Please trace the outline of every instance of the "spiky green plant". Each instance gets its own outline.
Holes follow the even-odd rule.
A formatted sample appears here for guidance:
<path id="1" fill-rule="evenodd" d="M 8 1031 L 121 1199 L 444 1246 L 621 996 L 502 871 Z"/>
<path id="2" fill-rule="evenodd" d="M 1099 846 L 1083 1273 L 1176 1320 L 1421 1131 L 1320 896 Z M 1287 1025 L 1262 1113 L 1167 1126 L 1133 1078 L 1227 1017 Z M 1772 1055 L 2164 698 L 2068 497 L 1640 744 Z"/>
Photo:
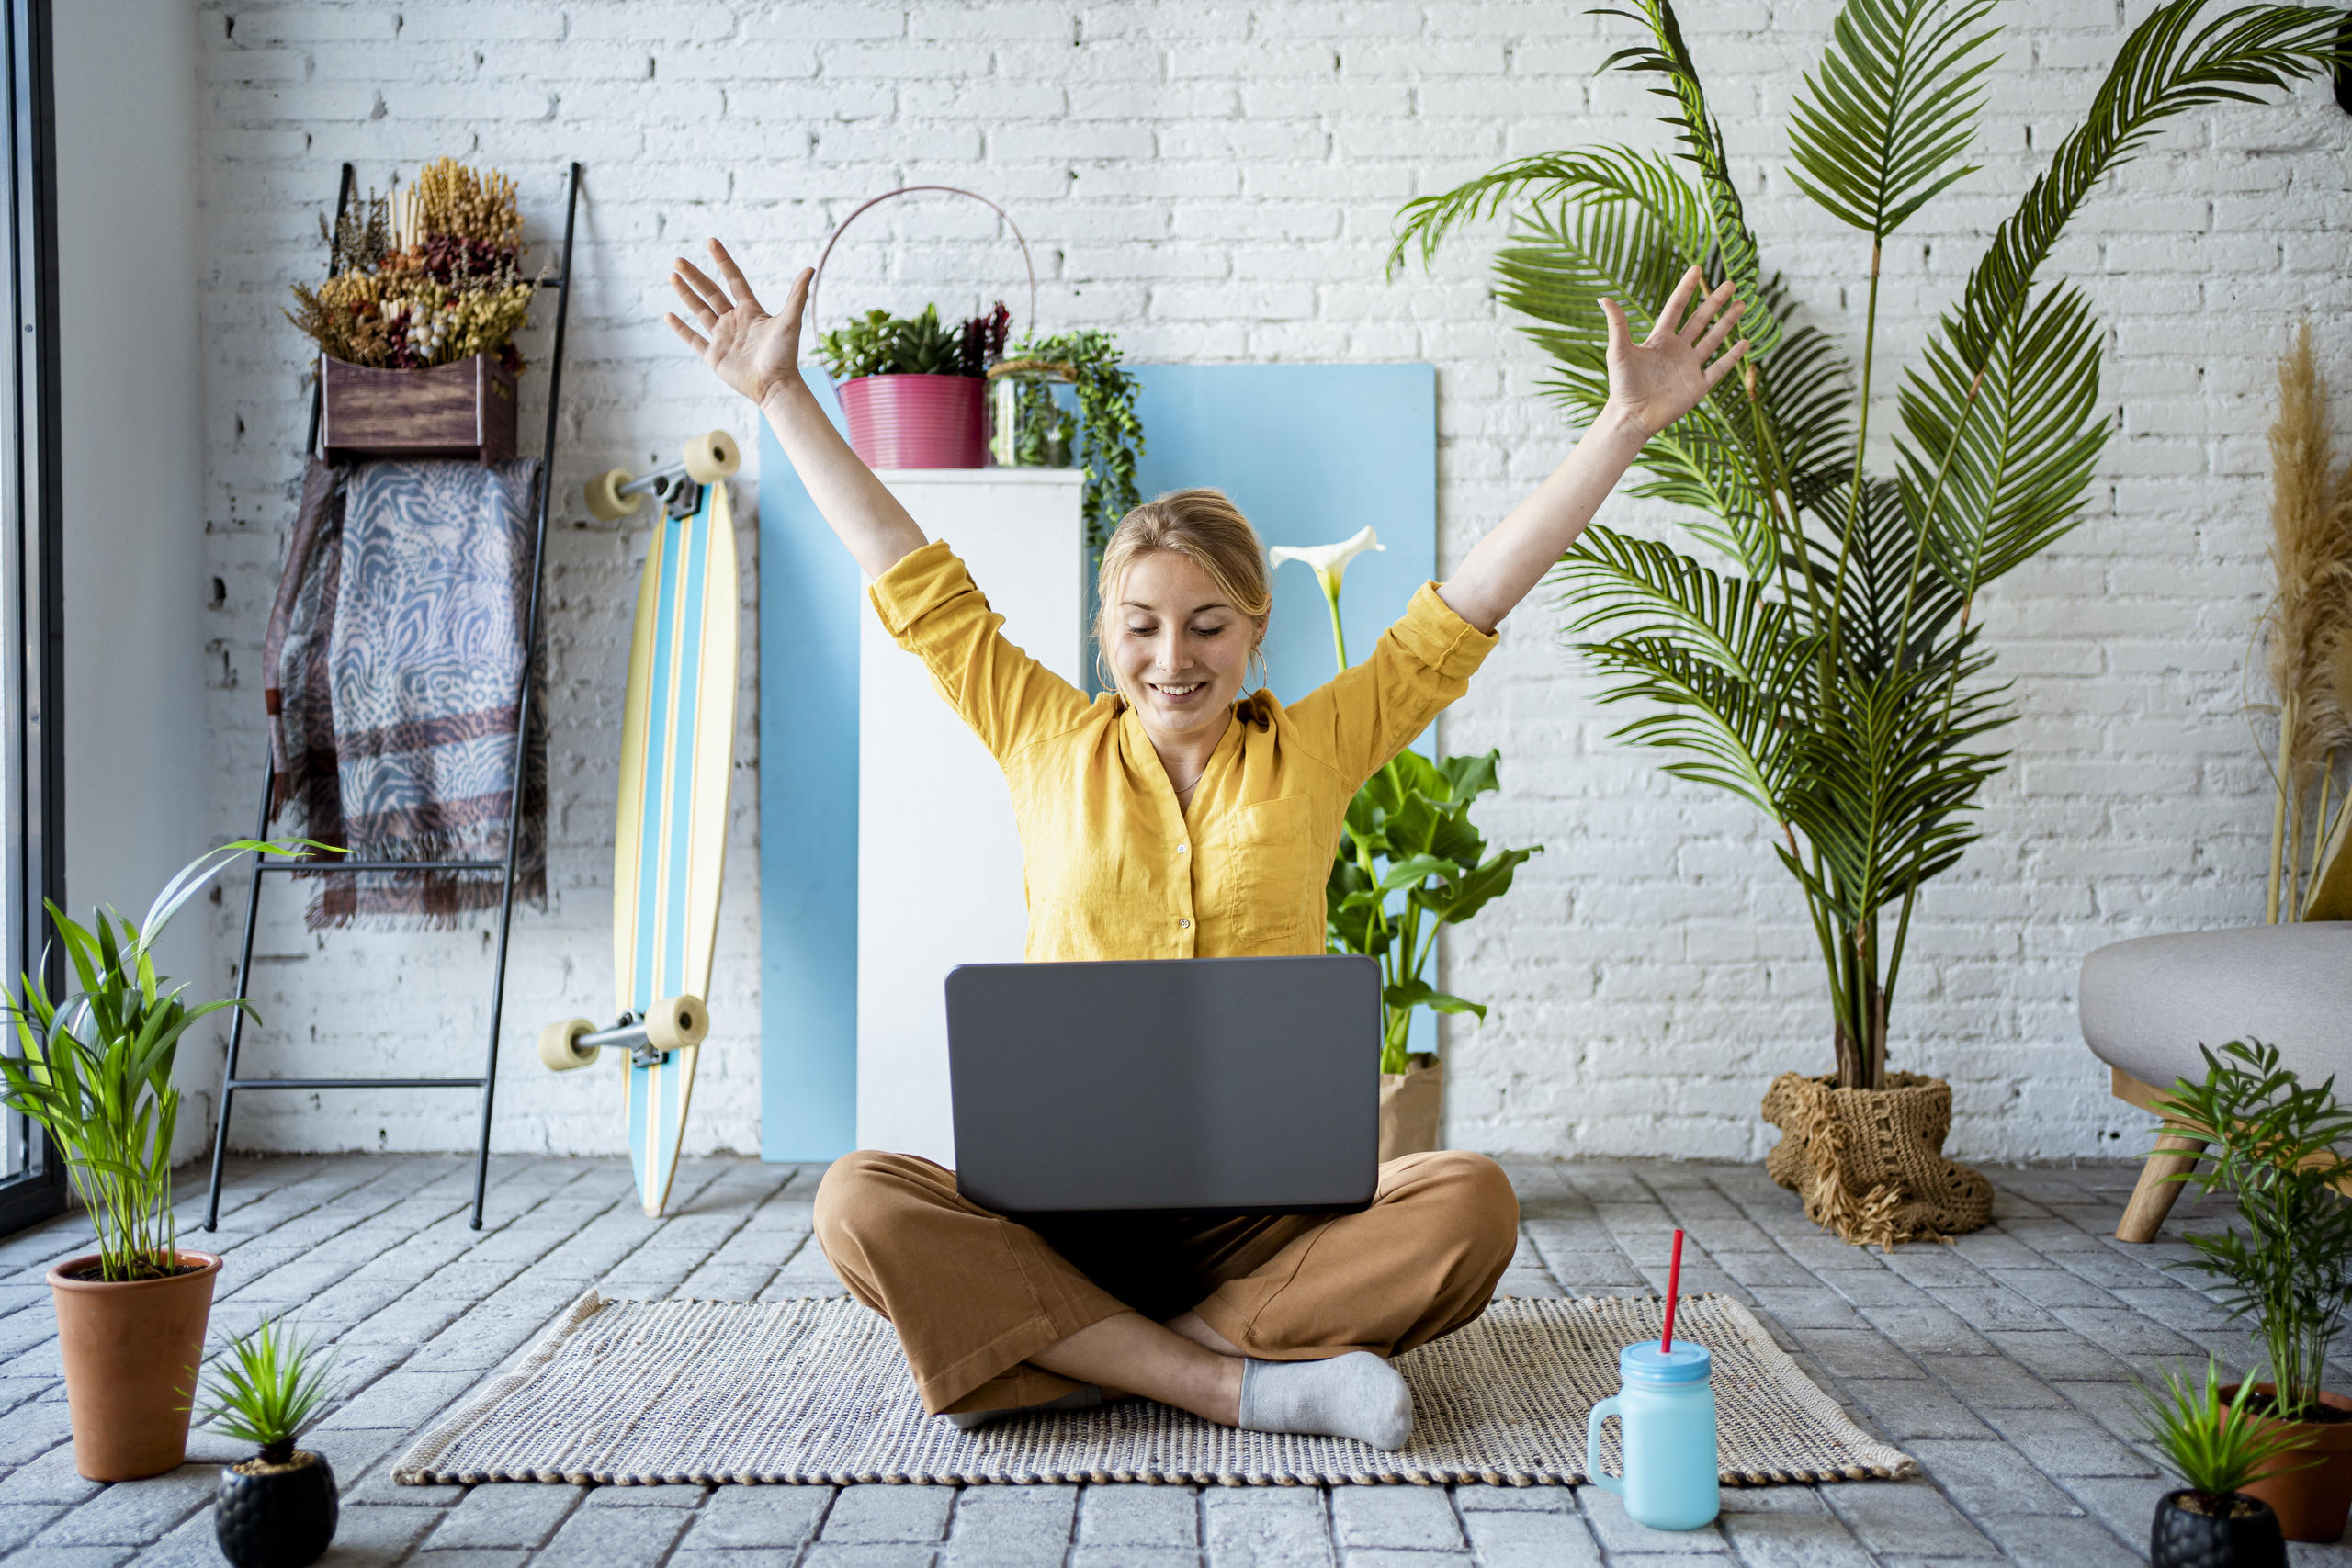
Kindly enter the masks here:
<path id="1" fill-rule="evenodd" d="M 2100 325 L 2079 288 L 2041 276 L 2054 244 L 2101 179 L 2140 150 L 2166 118 L 2221 101 L 2256 101 L 2333 63 L 2341 10 L 2310 6 L 2245 5 L 2200 24 L 2205 0 L 2168 0 L 2130 31 L 2089 109 L 1998 230 L 1900 382 L 1891 476 L 1867 471 L 1882 265 L 1890 235 L 1965 175 L 1996 38 L 1992 0 L 1848 0 L 1793 106 L 1791 179 L 1869 245 L 1860 376 L 1824 333 L 1791 323 L 1792 303 L 1749 229 L 1725 145 L 1669 0 L 1629 0 L 1614 15 L 1649 35 L 1603 64 L 1652 76 L 1676 137 L 1668 153 L 1609 145 L 1521 159 L 1402 209 L 1391 275 L 1415 244 L 1427 266 L 1445 234 L 1523 196 L 1513 243 L 1497 253 L 1498 292 L 1555 363 L 1546 393 L 1584 422 L 1607 402 L 1605 296 L 1622 303 L 1639 338 L 1689 266 L 1736 281 L 1751 352 L 1742 372 L 1643 449 L 1634 493 L 1672 502 L 1714 561 L 1595 525 L 1556 568 L 1573 646 L 1611 679 L 1602 698 L 1653 705 L 1618 734 L 1673 754 L 1666 771 L 1745 797 L 1773 821 L 1779 856 L 1800 886 L 1827 970 L 1839 1085 L 1883 1088 L 1888 1020 L 1917 892 L 1975 840 L 1978 796 L 2005 760 L 1984 738 L 2014 716 L 1972 616 L 1981 592 L 2072 528 L 2111 423 L 2099 403 Z"/>
<path id="2" fill-rule="evenodd" d="M 237 1440 L 254 1443 L 264 1461 L 281 1465 L 291 1460 L 299 1432 L 333 1398 L 336 1389 L 330 1381 L 334 1354 L 319 1350 L 313 1336 L 294 1334 L 282 1320 L 265 1315 L 251 1332 L 234 1338 L 211 1370 L 209 1404 L 196 1417 Z"/>
<path id="3" fill-rule="evenodd" d="M 2163 1388 L 2140 1387 L 2142 1429 L 2191 1491 L 2211 1500 L 2237 1492 L 2271 1461 L 2307 1444 L 2310 1435 L 2289 1426 L 2267 1424 L 2256 1419 L 2249 1407 L 2256 1382 L 2251 1374 L 2239 1383 L 2232 1399 L 2222 1400 L 2219 1365 L 2209 1357 L 2201 1388 L 2173 1367 L 2165 1369 Z M 2321 1461 L 2315 1460 L 2273 1471 L 2273 1474 L 2311 1468 Z"/>

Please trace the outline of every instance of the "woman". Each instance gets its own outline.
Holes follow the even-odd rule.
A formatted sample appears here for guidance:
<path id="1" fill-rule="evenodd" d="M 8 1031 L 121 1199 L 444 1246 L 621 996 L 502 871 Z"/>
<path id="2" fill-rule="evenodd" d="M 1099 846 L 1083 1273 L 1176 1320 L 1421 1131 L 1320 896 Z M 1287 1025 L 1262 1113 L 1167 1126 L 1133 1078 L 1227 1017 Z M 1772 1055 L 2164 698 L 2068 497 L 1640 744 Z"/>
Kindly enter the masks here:
<path id="1" fill-rule="evenodd" d="M 1005 768 L 1023 842 L 1033 962 L 1322 953 L 1324 886 L 1345 807 L 1358 787 L 1455 698 L 1497 639 L 1496 628 L 1577 536 L 1647 438 L 1691 409 L 1747 351 L 1744 339 L 1719 354 L 1741 311 L 1728 282 L 1690 308 L 1704 279 L 1691 268 L 1645 341 L 1636 344 L 1615 301 L 1601 301 L 1610 327 L 1608 406 L 1547 481 L 1478 543 L 1445 583 L 1424 585 L 1369 658 L 1293 706 L 1241 690 L 1271 608 L 1264 554 L 1247 521 L 1219 491 L 1194 489 L 1156 497 L 1124 518 L 1103 552 L 1096 638 L 1115 690 L 1091 701 L 1019 651 L 945 543 L 933 543 L 840 436 L 798 374 L 800 325 L 813 270 L 803 269 L 779 315 L 765 312 L 725 248 L 710 241 L 718 280 L 680 257 L 671 279 L 685 312 L 667 321 L 727 385 L 757 403 L 820 512 L 869 578 L 876 610 Z M 1219 1219 L 1132 1214 L 1023 1226 L 962 1199 L 953 1172 L 916 1157 L 864 1150 L 834 1163 L 815 1201 L 817 1238 L 852 1294 L 897 1325 L 926 1408 L 968 1427 L 1017 1409 L 1091 1405 L 1111 1390 L 1153 1397 L 1227 1426 L 1345 1436 L 1394 1450 L 1410 1436 L 1410 1394 L 1386 1359 L 1476 1319 L 1515 1249 L 1518 1208 L 1507 1179 L 1484 1156 L 1449 1150 L 1386 1162 L 1372 1206 L 1359 1213 Z"/>

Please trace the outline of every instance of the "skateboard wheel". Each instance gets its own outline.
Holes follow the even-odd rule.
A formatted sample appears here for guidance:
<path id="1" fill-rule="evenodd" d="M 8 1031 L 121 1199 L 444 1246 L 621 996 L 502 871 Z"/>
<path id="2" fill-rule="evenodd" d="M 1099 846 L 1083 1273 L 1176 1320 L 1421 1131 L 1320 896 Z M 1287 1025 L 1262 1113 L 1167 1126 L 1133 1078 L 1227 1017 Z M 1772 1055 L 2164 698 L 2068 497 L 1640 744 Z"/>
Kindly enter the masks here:
<path id="1" fill-rule="evenodd" d="M 585 1066 L 594 1062 L 599 1053 L 594 1049 L 582 1050 L 576 1042 L 594 1032 L 594 1026 L 589 1020 L 576 1018 L 543 1028 L 538 1036 L 538 1053 L 543 1065 L 552 1071 L 561 1072 Z"/>
<path id="2" fill-rule="evenodd" d="M 737 472 L 741 459 L 740 448 L 734 439 L 724 431 L 714 430 L 688 441 L 684 446 L 684 464 L 688 477 L 697 484 L 710 485 Z"/>
<path id="3" fill-rule="evenodd" d="M 656 1049 L 666 1052 L 698 1044 L 707 1034 L 709 1021 L 708 1010 L 701 998 L 690 995 L 662 999 L 651 1007 L 644 1018 L 648 1043 Z"/>
<path id="4" fill-rule="evenodd" d="M 614 521 L 635 511 L 640 503 L 640 496 L 621 494 L 619 487 L 629 482 L 632 477 L 627 469 L 616 468 L 589 481 L 585 488 L 584 500 L 589 512 L 601 521 Z"/>

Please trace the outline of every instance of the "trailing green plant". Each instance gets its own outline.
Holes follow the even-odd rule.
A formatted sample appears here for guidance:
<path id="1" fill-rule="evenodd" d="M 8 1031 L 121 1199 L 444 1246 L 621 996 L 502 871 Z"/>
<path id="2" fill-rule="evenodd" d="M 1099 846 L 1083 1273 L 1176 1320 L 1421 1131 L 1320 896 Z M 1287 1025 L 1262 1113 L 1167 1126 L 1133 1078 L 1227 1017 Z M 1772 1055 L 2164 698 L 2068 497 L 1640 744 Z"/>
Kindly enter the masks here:
<path id="1" fill-rule="evenodd" d="M 78 924 L 53 903 L 44 904 L 69 964 L 73 989 L 57 998 L 39 973 L 22 976 L 19 994 L 5 1001 L 20 1055 L 0 1057 L 0 1102 L 40 1123 L 66 1161 L 69 1176 L 95 1224 L 103 1280 L 117 1281 L 167 1276 L 178 1269 L 170 1157 L 181 1095 L 170 1081 L 177 1043 L 189 1027 L 207 1015 L 234 1005 L 257 1017 L 244 1001 L 214 1000 L 191 1007 L 154 966 L 151 947 L 175 913 L 218 872 L 245 852 L 289 853 L 298 846 L 326 849 L 304 840 L 284 843 L 238 840 L 207 852 L 172 877 L 139 923 L 106 908 L 95 912 L 95 930 Z"/>
<path id="2" fill-rule="evenodd" d="M 1442 927 L 1464 923 L 1510 888 L 1516 868 L 1541 847 L 1487 852 L 1487 841 L 1468 817 L 1477 796 L 1498 789 L 1498 748 L 1481 756 L 1430 759 L 1403 750 L 1366 781 L 1350 803 L 1326 889 L 1327 952 L 1369 955 L 1382 966 L 1384 1022 L 1380 1071 L 1401 1075 L 1413 1065 L 1408 1043 L 1414 1009 L 1485 1019 L 1486 1006 L 1436 989 L 1424 976 Z M 1358 553 L 1383 548 L 1369 525 L 1349 540 L 1324 547 L 1276 547 L 1270 554 L 1276 568 L 1295 558 L 1313 567 L 1324 592 L 1340 671 L 1350 667 L 1339 604 L 1347 565 Z"/>
<path id="3" fill-rule="evenodd" d="M 298 1434 L 338 1392 L 330 1379 L 335 1356 L 332 1348 L 321 1351 L 312 1334 L 295 1335 L 281 1317 L 264 1316 L 253 1330 L 233 1338 L 214 1363 L 209 1384 L 209 1401 L 196 1416 L 233 1439 L 256 1445 L 265 1462 L 282 1465 L 291 1461 Z"/>
<path id="4" fill-rule="evenodd" d="M 1079 433 L 1075 465 L 1087 470 L 1082 504 L 1089 551 L 1097 558 L 1121 518 L 1141 501 L 1136 481 L 1136 462 L 1145 446 L 1144 433 L 1134 406 L 1139 383 L 1121 367 L 1115 335 L 1095 328 L 1042 337 L 1027 336 L 1009 351 L 1009 358 L 1041 360 L 1067 365 L 1074 374 Z M 1054 400 L 1051 383 L 1024 381 L 1019 394 L 1015 443 L 1023 463 L 1046 465 L 1057 443 L 1067 448 L 1067 416 Z"/>
<path id="5" fill-rule="evenodd" d="M 903 319 L 876 308 L 821 335 L 816 354 L 836 381 L 886 374 L 935 374 L 981 377 L 994 354 L 1001 355 L 1009 312 L 1000 301 L 989 315 L 968 319 L 956 327 L 942 321 L 935 304 L 927 304 L 919 315 Z"/>
<path id="6" fill-rule="evenodd" d="M 2290 1421 L 2318 1402 L 2328 1347 L 2352 1311 L 2352 1204 L 2340 1189 L 2352 1179 L 2352 1162 L 2343 1151 L 2352 1137 L 2352 1111 L 2336 1100 L 2334 1076 L 2314 1088 L 2280 1065 L 2278 1048 L 2258 1041 L 2233 1042 L 2215 1052 L 2200 1045 L 2207 1070 L 2201 1082 L 2180 1079 L 2154 1107 L 2168 1124 L 2208 1141 L 2207 1157 L 2196 1169 L 2171 1177 L 2210 1193 L 2225 1190 L 2235 1202 L 2240 1224 L 2219 1234 L 2187 1236 L 2197 1255 L 2181 1262 L 2221 1281 L 2222 1305 L 2246 1320 L 2276 1381 L 2275 1415 Z"/>
<path id="7" fill-rule="evenodd" d="M 2286 1425 L 2267 1424 L 2256 1419 L 2248 1404 L 2256 1381 L 2251 1373 L 2239 1382 L 2232 1398 L 2223 1401 L 2218 1364 L 2209 1357 L 2201 1388 L 2175 1368 L 2165 1368 L 2161 1390 L 2140 1385 L 2142 1430 L 2191 1491 L 2213 1501 L 2240 1491 L 2249 1480 L 2278 1458 L 2306 1445 L 2309 1435 Z M 2317 1459 L 2274 1473 L 2311 1468 L 2320 1462 Z"/>
<path id="8" fill-rule="evenodd" d="M 1648 35 L 1602 64 L 1652 77 L 1676 140 L 1668 153 L 1607 145 L 1521 159 L 1402 209 L 1390 274 L 1416 243 L 1427 266 L 1445 234 L 1524 195 L 1510 244 L 1497 253 L 1498 292 L 1555 362 L 1545 393 L 1584 422 L 1606 405 L 1608 328 L 1599 300 L 1619 300 L 1639 338 L 1692 265 L 1735 283 L 1751 350 L 1742 371 L 1642 449 L 1636 494 L 1673 502 L 1712 559 L 1594 525 L 1555 569 L 1572 645 L 1611 679 L 1603 700 L 1649 705 L 1619 736 L 1670 753 L 1667 773 L 1737 794 L 1767 815 L 1804 900 L 1826 969 L 1839 1085 L 1883 1088 L 1888 1021 L 1917 894 L 1975 840 L 1978 797 L 2005 761 L 1984 739 L 2014 716 L 1973 615 L 1984 590 L 2073 527 L 2112 422 L 2100 404 L 2101 326 L 2080 289 L 2041 273 L 2059 238 L 2098 184 L 2175 116 L 2214 103 L 2258 100 L 2332 63 L 2342 11 L 2311 6 L 2243 5 L 2200 25 L 2204 0 L 2158 4 L 2125 39 L 2089 109 L 1997 230 L 1900 381 L 1892 475 L 1868 472 L 1880 287 L 1888 240 L 1965 175 L 1996 35 L 1990 0 L 1848 0 L 1792 107 L 1790 179 L 1867 242 L 1867 292 L 1859 373 L 1819 329 L 1791 324 L 1794 302 L 1760 256 L 1716 121 L 1669 0 L 1630 0 L 1613 11 Z"/>

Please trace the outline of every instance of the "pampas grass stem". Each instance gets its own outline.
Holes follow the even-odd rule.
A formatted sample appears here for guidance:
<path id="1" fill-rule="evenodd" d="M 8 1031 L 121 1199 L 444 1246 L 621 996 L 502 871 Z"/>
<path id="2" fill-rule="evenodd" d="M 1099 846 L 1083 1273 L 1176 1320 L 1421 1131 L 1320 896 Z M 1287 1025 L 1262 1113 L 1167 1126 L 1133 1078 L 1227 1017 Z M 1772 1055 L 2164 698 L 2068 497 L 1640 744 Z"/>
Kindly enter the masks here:
<path id="1" fill-rule="evenodd" d="M 2278 696 L 2278 735 L 2267 905 L 2269 921 L 2301 918 L 2308 836 L 2310 876 L 2315 881 L 2325 872 L 2333 774 L 2341 750 L 2352 739 L 2352 469 L 2340 476 L 2333 464 L 2326 388 L 2316 372 L 2307 320 L 2278 366 L 2279 412 L 2267 434 L 2273 460 L 2272 558 L 2278 588 L 2268 612 L 2268 671 Z"/>

